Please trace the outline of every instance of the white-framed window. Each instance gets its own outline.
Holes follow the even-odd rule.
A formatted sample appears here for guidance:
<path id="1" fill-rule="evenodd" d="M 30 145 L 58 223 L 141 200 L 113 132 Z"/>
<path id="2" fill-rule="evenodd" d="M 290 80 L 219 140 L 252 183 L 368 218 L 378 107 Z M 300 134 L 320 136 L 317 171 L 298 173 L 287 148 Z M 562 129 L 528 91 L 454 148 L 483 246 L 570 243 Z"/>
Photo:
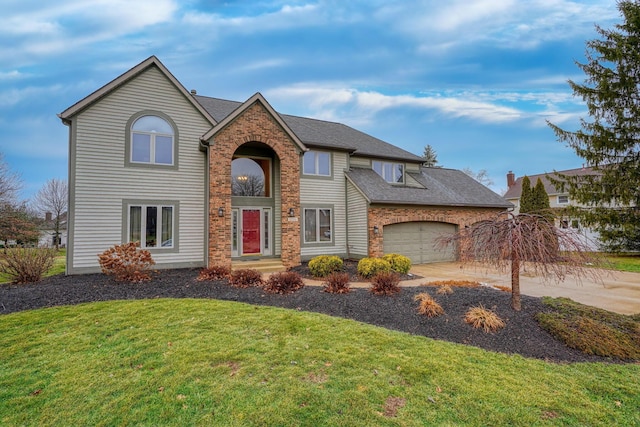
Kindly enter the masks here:
<path id="1" fill-rule="evenodd" d="M 156 204 L 128 204 L 128 241 L 139 242 L 141 248 L 173 249 L 176 243 L 174 234 L 175 212 L 175 207 L 172 205 Z"/>
<path id="2" fill-rule="evenodd" d="M 135 120 L 131 127 L 131 138 L 130 163 L 136 163 L 160 165 L 174 165 L 174 137 L 175 133 L 172 125 L 167 121 L 160 117 L 152 115 L 143 115 Z"/>
<path id="3" fill-rule="evenodd" d="M 568 195 L 559 195 L 557 199 L 558 200 L 558 204 L 567 204 L 569 201 Z"/>
<path id="4" fill-rule="evenodd" d="M 404 164 L 398 163 L 379 161 L 372 161 L 372 166 L 373 170 L 377 173 L 386 181 L 390 183 L 404 183 Z"/>
<path id="5" fill-rule="evenodd" d="M 304 217 L 303 222 L 303 229 L 304 243 L 330 243 L 332 240 L 332 209 L 328 208 L 304 208 L 303 213 Z"/>
<path id="6" fill-rule="evenodd" d="M 303 158 L 303 175 L 331 176 L 331 153 L 311 150 L 304 153 Z"/>

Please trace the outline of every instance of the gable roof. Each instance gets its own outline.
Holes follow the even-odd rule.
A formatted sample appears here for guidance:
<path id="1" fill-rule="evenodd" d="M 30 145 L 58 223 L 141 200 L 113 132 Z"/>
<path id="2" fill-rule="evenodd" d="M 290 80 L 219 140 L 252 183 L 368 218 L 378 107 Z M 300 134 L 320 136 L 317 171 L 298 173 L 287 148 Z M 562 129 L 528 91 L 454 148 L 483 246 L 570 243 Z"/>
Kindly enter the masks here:
<path id="1" fill-rule="evenodd" d="M 549 176 L 559 180 L 560 178 L 558 174 L 570 176 L 578 176 L 593 175 L 597 173 L 592 167 L 584 167 L 580 168 L 572 169 L 561 171 L 556 171 L 548 173 L 533 175 L 528 176 L 530 180 L 532 187 L 536 185 L 538 179 L 541 180 L 548 195 L 563 194 L 567 192 L 562 192 L 551 183 Z M 518 199 L 522 193 L 522 181 L 524 176 L 517 178 L 515 182 L 503 196 L 506 199 Z"/>
<path id="2" fill-rule="evenodd" d="M 415 163 L 422 163 L 424 159 L 400 148 L 362 132 L 340 123 L 283 114 L 279 116 L 287 126 L 299 139 L 305 145 L 309 147 L 346 151 L 358 155 L 403 161 Z M 243 104 L 242 103 L 197 95 L 193 96 L 217 121 L 221 122 Z M 202 139 L 208 139 L 206 134 Z"/>
<path id="3" fill-rule="evenodd" d="M 512 204 L 461 171 L 443 168 L 431 168 L 421 167 L 420 173 L 407 173 L 424 187 L 420 188 L 394 185 L 387 182 L 371 169 L 359 168 L 353 168 L 346 173 L 347 178 L 360 190 L 371 204 L 397 204 L 443 206 L 474 207 L 513 208 Z"/>
<path id="4" fill-rule="evenodd" d="M 217 133 L 239 116 L 251 106 L 256 103 L 260 103 L 274 118 L 277 122 L 292 139 L 299 149 L 304 152 L 308 150 L 298 137 L 282 119 L 278 113 L 277 113 L 260 93 L 256 93 L 246 101 L 244 103 L 240 104 L 229 114 L 224 118 L 201 138 L 206 142 L 210 139 Z"/>
<path id="5" fill-rule="evenodd" d="M 156 67 L 182 94 L 213 126 L 217 123 L 213 116 L 195 100 L 193 96 L 173 75 L 161 62 L 156 56 L 151 56 L 118 77 L 71 106 L 57 116 L 66 124 L 72 117 L 126 83 L 151 67 Z"/>

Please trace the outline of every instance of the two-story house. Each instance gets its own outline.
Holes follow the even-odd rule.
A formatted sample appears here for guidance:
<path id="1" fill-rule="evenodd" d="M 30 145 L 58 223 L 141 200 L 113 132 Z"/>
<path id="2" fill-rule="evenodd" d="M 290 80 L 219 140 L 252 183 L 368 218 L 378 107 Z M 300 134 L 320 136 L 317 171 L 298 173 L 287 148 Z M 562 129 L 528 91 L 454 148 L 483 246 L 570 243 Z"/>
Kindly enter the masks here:
<path id="1" fill-rule="evenodd" d="M 568 189 L 559 188 L 550 181 L 549 176 L 557 180 L 561 180 L 561 176 L 577 176 L 592 175 L 595 173 L 592 168 L 586 167 L 534 175 L 529 176 L 532 187 L 536 185 L 539 178 L 543 184 L 545 189 L 549 197 L 550 208 L 557 213 L 556 222 L 556 226 L 563 229 L 572 229 L 584 237 L 586 242 L 593 250 L 597 250 L 599 241 L 598 234 L 590 228 L 582 226 L 578 219 L 569 217 L 563 214 L 562 209 L 572 204 L 569 196 Z M 504 196 L 504 198 L 515 206 L 514 213 L 518 214 L 520 206 L 520 197 L 522 193 L 522 181 L 524 176 L 516 178 L 514 172 L 510 171 L 507 174 L 507 185 L 508 189 Z"/>
<path id="2" fill-rule="evenodd" d="M 422 167 L 423 159 L 402 149 L 340 123 L 286 115 L 276 112 L 259 92 L 242 103 L 197 95 L 195 91 L 188 91 L 154 55 L 60 113 L 59 117 L 69 128 L 69 194 L 67 274 L 99 271 L 97 255 L 113 245 L 135 240 L 151 252 L 159 268 L 171 268 L 222 265 L 230 266 L 233 260 L 275 258 L 288 268 L 321 253 L 350 257 L 379 256 L 390 252 L 406 254 L 416 263 L 454 259 L 457 254 L 434 249 L 434 238 L 490 217 L 512 205 L 458 170 Z"/>

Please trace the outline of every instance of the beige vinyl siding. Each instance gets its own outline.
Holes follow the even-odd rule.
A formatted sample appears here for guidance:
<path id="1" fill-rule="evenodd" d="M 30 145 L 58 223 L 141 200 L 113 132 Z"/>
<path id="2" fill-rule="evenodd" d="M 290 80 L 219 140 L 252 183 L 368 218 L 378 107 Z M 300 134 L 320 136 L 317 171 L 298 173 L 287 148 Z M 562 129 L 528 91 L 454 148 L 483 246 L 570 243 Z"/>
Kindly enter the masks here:
<path id="1" fill-rule="evenodd" d="M 322 178 L 313 178 L 302 175 L 300 182 L 300 198 L 301 206 L 311 206 L 316 207 L 325 206 L 332 207 L 333 235 L 334 239 L 332 244 L 320 244 L 316 246 L 301 246 L 301 254 L 304 259 L 317 255 L 330 254 L 342 255 L 346 254 L 346 215 L 345 178 L 344 173 L 348 163 L 348 155 L 343 152 L 332 152 L 332 179 Z M 299 220 L 303 221 L 302 211 Z"/>
<path id="2" fill-rule="evenodd" d="M 407 174 L 405 174 L 405 183 L 407 187 L 422 188 L 424 188 L 424 185 L 423 185 L 414 179 L 411 175 Z"/>
<path id="3" fill-rule="evenodd" d="M 70 272 L 98 269 L 97 254 L 115 244 L 122 243 L 123 221 L 122 207 L 123 199 L 142 200 L 168 200 L 179 201 L 179 252 L 162 254 L 160 250 L 152 255 L 158 265 L 202 265 L 205 261 L 205 243 L 206 239 L 205 216 L 206 155 L 199 150 L 199 139 L 211 126 L 182 94 L 153 66 L 121 87 L 75 116 L 75 162 L 71 168 L 75 185 L 74 204 L 74 241 L 70 263 Z M 143 110 L 159 111 L 169 116 L 178 127 L 178 169 L 125 167 L 125 143 L 126 125 L 131 116 Z"/>
<path id="4" fill-rule="evenodd" d="M 408 163 L 406 163 L 405 166 L 405 170 L 406 172 L 419 173 L 420 171 L 420 164 Z"/>
<path id="5" fill-rule="evenodd" d="M 348 221 L 348 237 L 349 255 L 357 257 L 366 257 L 368 254 L 368 241 L 367 230 L 368 226 L 367 221 L 368 202 L 359 190 L 348 180 L 346 184 Z"/>
<path id="6" fill-rule="evenodd" d="M 371 159 L 362 157 L 351 157 L 350 162 L 350 167 L 369 168 L 371 168 Z"/>

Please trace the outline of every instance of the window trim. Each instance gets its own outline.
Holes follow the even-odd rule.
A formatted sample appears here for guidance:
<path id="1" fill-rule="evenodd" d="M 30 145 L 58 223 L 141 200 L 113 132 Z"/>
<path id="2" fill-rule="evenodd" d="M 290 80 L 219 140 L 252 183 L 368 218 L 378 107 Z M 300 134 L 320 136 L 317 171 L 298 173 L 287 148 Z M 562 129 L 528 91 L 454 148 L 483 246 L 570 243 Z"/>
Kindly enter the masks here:
<path id="1" fill-rule="evenodd" d="M 179 253 L 179 224 L 180 202 L 175 200 L 141 199 L 122 199 L 122 234 L 121 239 L 122 243 L 129 243 L 130 220 L 130 206 L 152 207 L 156 207 L 161 210 L 162 207 L 172 207 L 172 217 L 173 221 L 172 226 L 172 234 L 173 246 L 169 248 L 159 246 L 147 248 L 141 245 L 141 248 L 150 251 L 152 254 Z"/>
<path id="2" fill-rule="evenodd" d="M 558 195 L 557 198 L 557 203 L 560 204 L 568 204 L 569 202 L 569 196 L 567 195 Z M 564 198 L 565 201 L 561 201 L 561 198 Z"/>
<path id="3" fill-rule="evenodd" d="M 335 207 L 332 205 L 301 205 L 301 245 L 304 247 L 318 247 L 335 246 Z M 327 241 L 323 241 L 319 240 L 319 225 L 316 233 L 317 241 L 308 242 L 305 240 L 306 236 L 306 221 L 305 214 L 306 210 L 315 210 L 317 215 L 319 215 L 319 210 L 330 210 L 330 224 L 331 238 Z"/>
<path id="4" fill-rule="evenodd" d="M 176 123 L 166 114 L 156 110 L 142 110 L 131 116 L 127 122 L 125 129 L 125 153 L 124 166 L 127 167 L 144 168 L 178 170 L 179 166 L 179 132 Z M 132 129 L 134 122 L 144 116 L 156 116 L 164 120 L 172 126 L 174 132 L 173 137 L 173 164 L 170 165 L 166 164 L 135 162 L 131 161 L 132 153 Z"/>
<path id="5" fill-rule="evenodd" d="M 308 178 L 321 179 L 333 179 L 333 153 L 329 151 L 312 149 L 302 154 L 300 161 L 301 161 L 301 173 L 304 177 Z M 329 174 L 325 175 L 325 174 L 316 173 L 319 171 L 319 153 L 324 153 L 328 154 L 329 158 Z M 304 164 L 304 156 L 309 153 L 315 155 L 314 163 L 315 167 L 315 173 L 309 173 L 305 171 Z"/>
<path id="6" fill-rule="evenodd" d="M 406 164 L 401 162 L 395 162 L 383 160 L 371 160 L 371 168 L 377 174 L 386 182 L 393 185 L 404 185 L 406 182 Z M 396 180 L 391 181 L 387 180 L 385 176 L 384 177 L 385 171 L 385 165 L 392 165 L 392 169 L 395 176 L 396 166 L 402 166 L 402 181 L 394 181 Z M 376 163 L 380 163 L 382 167 L 382 175 L 375 170 L 374 165 Z"/>

